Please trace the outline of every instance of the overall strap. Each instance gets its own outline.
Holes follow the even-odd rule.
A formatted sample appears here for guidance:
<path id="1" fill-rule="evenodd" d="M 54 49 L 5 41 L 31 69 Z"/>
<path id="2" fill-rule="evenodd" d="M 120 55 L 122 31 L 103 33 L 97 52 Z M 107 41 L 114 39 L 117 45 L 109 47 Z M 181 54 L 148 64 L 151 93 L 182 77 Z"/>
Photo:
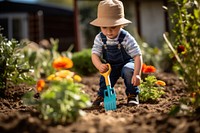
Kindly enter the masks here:
<path id="1" fill-rule="evenodd" d="M 100 35 L 103 43 L 106 44 L 107 39 L 105 35 L 101 32 Z"/>
<path id="2" fill-rule="evenodd" d="M 125 37 L 127 32 L 124 30 L 123 29 L 120 33 L 119 37 L 118 38 L 119 43 L 120 45 L 123 41 Z"/>

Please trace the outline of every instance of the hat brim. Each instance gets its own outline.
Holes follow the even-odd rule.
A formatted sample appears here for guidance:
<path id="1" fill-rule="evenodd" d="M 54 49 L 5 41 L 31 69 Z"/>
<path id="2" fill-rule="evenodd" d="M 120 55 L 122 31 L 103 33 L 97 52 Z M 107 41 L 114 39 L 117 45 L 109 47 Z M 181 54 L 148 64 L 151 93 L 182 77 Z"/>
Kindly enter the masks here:
<path id="1" fill-rule="evenodd" d="M 132 22 L 124 18 L 116 19 L 118 20 L 114 19 L 102 18 L 98 18 L 89 23 L 91 24 L 91 25 L 99 27 L 110 27 L 122 25 L 126 25 L 132 23 Z"/>

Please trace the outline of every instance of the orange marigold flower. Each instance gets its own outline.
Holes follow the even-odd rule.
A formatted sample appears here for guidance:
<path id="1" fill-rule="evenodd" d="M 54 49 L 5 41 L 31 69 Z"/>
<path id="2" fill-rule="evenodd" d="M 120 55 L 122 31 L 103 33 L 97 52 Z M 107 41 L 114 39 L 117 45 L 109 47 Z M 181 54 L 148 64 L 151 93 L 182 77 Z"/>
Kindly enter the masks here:
<path id="1" fill-rule="evenodd" d="M 146 73 L 153 73 L 157 70 L 156 69 L 154 66 L 145 66 L 143 71 L 141 72 Z"/>
<path id="2" fill-rule="evenodd" d="M 142 72 L 144 72 L 144 68 L 145 69 L 147 65 L 143 63 L 142 66 Z"/>
<path id="3" fill-rule="evenodd" d="M 37 87 L 36 88 L 38 92 L 41 92 L 43 89 L 45 85 L 45 81 L 42 79 L 41 79 L 37 81 Z"/>
<path id="4" fill-rule="evenodd" d="M 66 57 L 62 57 L 62 56 L 58 58 L 53 61 L 53 67 L 58 70 L 61 69 L 68 69 L 73 67 L 73 63 L 72 60 Z"/>
<path id="5" fill-rule="evenodd" d="M 155 83 L 158 85 L 163 86 L 167 85 L 166 84 L 165 82 L 161 80 L 157 80 Z"/>

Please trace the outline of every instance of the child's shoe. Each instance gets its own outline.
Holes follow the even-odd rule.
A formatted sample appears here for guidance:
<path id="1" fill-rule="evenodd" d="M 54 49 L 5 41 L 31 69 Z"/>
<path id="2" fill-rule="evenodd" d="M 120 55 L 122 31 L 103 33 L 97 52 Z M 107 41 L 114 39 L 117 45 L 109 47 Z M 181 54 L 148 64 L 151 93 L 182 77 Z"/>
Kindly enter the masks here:
<path id="1" fill-rule="evenodd" d="M 128 94 L 128 98 L 127 102 L 128 106 L 140 105 L 139 104 L 139 100 L 138 95 L 130 94 L 129 96 Z"/>
<path id="2" fill-rule="evenodd" d="M 98 96 L 95 100 L 92 105 L 93 107 L 97 107 L 101 105 L 99 104 L 104 101 L 104 98 L 102 96 Z"/>

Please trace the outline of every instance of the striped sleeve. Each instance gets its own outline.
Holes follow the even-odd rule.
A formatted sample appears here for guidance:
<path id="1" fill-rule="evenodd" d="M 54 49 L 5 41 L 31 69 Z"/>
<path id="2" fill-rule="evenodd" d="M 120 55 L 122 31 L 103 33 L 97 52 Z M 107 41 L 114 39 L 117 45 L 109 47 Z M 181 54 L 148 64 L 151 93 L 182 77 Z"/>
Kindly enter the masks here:
<path id="1" fill-rule="evenodd" d="M 97 34 L 94 40 L 94 43 L 92 47 L 92 55 L 93 53 L 98 55 L 99 56 L 103 55 L 102 54 L 102 48 L 103 42 L 101 40 L 100 34 Z"/>
<path id="2" fill-rule="evenodd" d="M 134 37 L 132 37 L 128 32 L 126 36 L 126 38 L 125 36 L 123 43 L 122 41 L 122 45 L 124 45 L 126 51 L 132 58 L 136 56 L 137 55 L 142 55 L 141 50 L 139 46 Z"/>

